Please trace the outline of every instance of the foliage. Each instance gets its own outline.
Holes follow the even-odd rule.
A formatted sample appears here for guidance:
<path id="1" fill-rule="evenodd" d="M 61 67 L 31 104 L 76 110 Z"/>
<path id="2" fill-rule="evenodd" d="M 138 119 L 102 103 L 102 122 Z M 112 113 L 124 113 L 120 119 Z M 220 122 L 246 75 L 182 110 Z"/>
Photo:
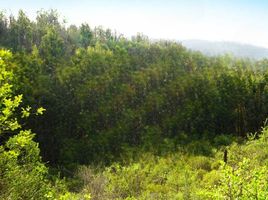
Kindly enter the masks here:
<path id="1" fill-rule="evenodd" d="M 20 10 L 18 17 L 7 18 L 3 13 L 0 18 L 4 36 L 0 41 L 1 46 L 12 49 L 14 53 L 13 62 L 17 64 L 13 68 L 15 75 L 14 90 L 24 95 L 25 110 L 30 105 L 42 106 L 46 108 L 46 114 L 40 118 L 30 117 L 24 126 L 38 133 L 37 138 L 40 145 L 43 158 L 53 164 L 70 164 L 74 163 L 87 164 L 94 162 L 103 162 L 107 164 L 119 158 L 126 148 L 139 147 L 157 153 L 176 150 L 180 146 L 199 139 L 214 139 L 214 145 L 229 145 L 233 137 L 245 137 L 247 132 L 254 132 L 259 130 L 268 113 L 267 77 L 266 62 L 239 59 L 227 55 L 219 57 L 207 57 L 197 52 L 189 51 L 179 44 L 171 41 L 151 41 L 145 36 L 141 34 L 129 39 L 100 27 L 91 27 L 85 23 L 78 27 L 74 26 L 66 27 L 65 23 L 60 21 L 59 15 L 55 10 L 41 11 L 37 13 L 36 21 L 32 21 Z M 206 144 L 192 143 L 188 149 L 194 153 L 203 146 L 202 154 L 207 154 L 211 153 Z"/>
<path id="2" fill-rule="evenodd" d="M 234 143 L 226 147 L 229 151 L 230 156 L 227 163 L 223 163 L 222 156 L 223 152 L 219 149 L 212 157 L 204 156 L 195 156 L 179 152 L 159 157 L 152 154 L 144 153 L 140 153 L 138 158 L 124 164 L 115 163 L 108 167 L 101 169 L 83 166 L 78 169 L 77 178 L 83 182 L 83 191 L 89 191 L 92 195 L 92 199 L 266 199 L 268 190 L 267 163 L 268 148 L 267 147 L 267 128 L 264 128 L 259 139 L 250 140 L 240 146 Z M 256 150 L 260 144 L 266 149 L 262 151 Z M 254 156 L 250 153 L 254 150 Z"/>
<path id="3" fill-rule="evenodd" d="M 152 41 L 142 34 L 138 34 L 130 39 L 102 27 L 91 27 L 85 23 L 78 27 L 74 25 L 68 26 L 60 21 L 59 14 L 54 10 L 46 11 L 42 10 L 37 13 L 36 20 L 31 21 L 23 11 L 19 11 L 18 17 L 0 15 L 0 47 L 9 49 L 13 52 L 0 50 L 0 185 L 1 197 L 5 199 L 40 199 L 44 198 L 77 199 L 172 199 L 238 199 L 265 198 L 267 187 L 265 171 L 267 162 L 267 128 L 260 129 L 268 113 L 268 81 L 267 60 L 257 61 L 237 58 L 230 56 L 207 57 L 198 52 L 189 51 L 180 44 L 170 41 Z M 46 166 L 41 161 L 41 156 L 54 168 L 66 169 L 69 177 L 79 165 L 100 164 L 104 169 L 95 170 L 94 166 L 81 168 L 77 173 L 78 179 L 70 181 L 70 192 L 66 192 L 65 186 L 59 179 L 52 176 L 56 181 L 49 180 L 50 175 Z M 221 164 L 223 148 L 228 152 L 228 164 Z M 80 193 L 77 193 L 81 179 L 84 186 Z M 249 132 L 257 133 L 252 135 L 245 141 Z M 30 130 L 37 133 L 36 137 Z"/>
<path id="4" fill-rule="evenodd" d="M 40 151 L 37 143 L 33 141 L 35 135 L 29 130 L 21 130 L 21 125 L 19 124 L 16 112 L 19 108 L 22 101 L 22 95 L 13 96 L 12 82 L 13 74 L 8 67 L 9 61 L 13 55 L 9 52 L 4 50 L 0 50 L 0 100 L 0 136 L 1 140 L 0 151 L 0 199 L 54 199 L 58 196 L 60 196 L 60 192 L 64 192 L 63 184 L 57 180 L 56 185 L 52 185 L 48 178 L 48 168 L 41 162 Z M 21 118 L 29 117 L 31 108 L 29 106 L 25 108 L 22 108 Z M 42 108 L 38 108 L 36 114 L 41 114 L 46 109 Z"/>

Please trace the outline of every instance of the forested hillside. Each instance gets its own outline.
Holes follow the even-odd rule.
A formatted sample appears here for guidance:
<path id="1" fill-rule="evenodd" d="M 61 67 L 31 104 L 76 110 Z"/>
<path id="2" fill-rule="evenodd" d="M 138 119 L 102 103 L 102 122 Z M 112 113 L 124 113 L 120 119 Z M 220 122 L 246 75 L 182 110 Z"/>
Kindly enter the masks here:
<path id="1" fill-rule="evenodd" d="M 23 150 L 26 146 L 33 161 L 27 159 L 27 166 L 40 166 L 37 171 L 47 178 L 28 182 L 26 188 L 41 182 L 45 182 L 39 197 L 35 192 L 20 198 L 21 190 L 16 184 L 10 185 L 0 182 L 0 197 L 7 199 L 184 199 L 260 199 L 265 199 L 267 192 L 266 168 L 261 159 L 267 162 L 267 128 L 262 128 L 268 113 L 268 59 L 256 61 L 226 56 L 208 57 L 198 52 L 190 51 L 178 43 L 164 40 L 153 41 L 140 33 L 130 39 L 102 27 L 91 27 L 85 23 L 78 27 L 74 25 L 68 26 L 61 22 L 56 11 L 39 11 L 35 21 L 30 20 L 24 12 L 20 11 L 17 17 L 0 14 L 0 64 L 1 68 L 0 81 L 0 143 L 0 180 L 10 181 L 15 174 L 6 174 L 7 164 L 6 152 L 18 145 L 12 138 L 19 138 L 18 130 L 30 130 L 37 135 L 23 133 L 28 142 L 21 144 L 13 165 L 27 174 L 24 170 L 30 170 L 18 159 L 28 154 Z M 228 149 L 228 165 L 222 162 L 223 149 Z M 248 168 L 252 169 L 252 177 L 240 176 L 240 172 L 246 172 Z M 12 101 L 6 101 L 21 93 L 21 99 Z M 247 159 L 251 153 L 255 153 L 254 163 Z M 248 133 L 256 133 L 255 137 L 248 141 Z M 252 185 L 262 192 L 256 193 Z M 49 173 L 43 163 L 52 170 Z M 59 181 L 63 176 L 68 178 L 64 181 Z M 240 184 L 248 183 L 244 189 Z M 60 178 L 54 175 L 60 171 Z M 70 194 L 67 190 L 80 194 Z M 12 73 L 11 79 L 5 76 Z M 33 159 L 31 149 L 35 151 Z M 24 177 L 22 171 L 16 171 Z M 230 182 L 233 188 L 227 187 Z M 232 169 L 241 170 L 236 173 Z M 13 190 L 18 192 L 15 197 Z M 228 173 L 234 175 L 229 178 Z M 259 135 L 262 129 L 264 134 Z"/>

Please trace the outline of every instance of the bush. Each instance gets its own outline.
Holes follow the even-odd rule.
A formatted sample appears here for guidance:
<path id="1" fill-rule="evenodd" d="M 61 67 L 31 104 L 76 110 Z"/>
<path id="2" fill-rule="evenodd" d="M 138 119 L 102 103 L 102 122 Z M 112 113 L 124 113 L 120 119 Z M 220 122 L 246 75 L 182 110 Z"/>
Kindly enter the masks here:
<path id="1" fill-rule="evenodd" d="M 48 180 L 48 168 L 41 162 L 40 151 L 37 143 L 33 141 L 34 135 L 30 130 L 21 130 L 21 126 L 17 119 L 18 117 L 25 118 L 29 116 L 31 108 L 30 107 L 22 108 L 21 116 L 18 115 L 18 109 L 22 100 L 22 95 L 15 96 L 14 97 L 11 84 L 13 77 L 12 71 L 8 71 L 8 63 L 12 56 L 11 52 L 0 50 L 0 134 L 2 143 L 0 146 L 0 199 L 10 199 L 15 200 L 20 199 L 24 200 L 33 199 L 55 199 L 66 192 L 63 184 L 57 179 L 53 184 Z M 42 108 L 38 108 L 35 114 L 41 114 L 45 110 Z"/>

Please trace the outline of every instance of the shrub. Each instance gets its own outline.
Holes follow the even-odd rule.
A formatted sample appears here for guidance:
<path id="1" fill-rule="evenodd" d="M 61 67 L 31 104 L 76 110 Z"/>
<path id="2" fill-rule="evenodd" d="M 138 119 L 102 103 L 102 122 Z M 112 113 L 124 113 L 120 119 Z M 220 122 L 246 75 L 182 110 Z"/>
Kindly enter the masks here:
<path id="1" fill-rule="evenodd" d="M 10 199 L 15 200 L 20 199 L 24 200 L 33 199 L 56 199 L 60 194 L 65 192 L 64 186 L 60 181 L 56 181 L 54 185 L 48 180 L 48 168 L 41 162 L 40 151 L 37 143 L 33 141 L 34 135 L 30 130 L 21 130 L 21 126 L 18 121 L 17 118 L 18 109 L 22 100 L 22 95 L 14 96 L 11 83 L 13 78 L 12 72 L 8 70 L 8 64 L 12 56 L 11 52 L 0 50 L 0 134 L 1 138 L 0 151 L 0 199 Z M 27 107 L 28 108 L 22 108 L 21 117 L 24 118 L 29 117 L 31 108 Z M 36 114 L 41 114 L 45 110 L 41 108 L 37 109 Z"/>

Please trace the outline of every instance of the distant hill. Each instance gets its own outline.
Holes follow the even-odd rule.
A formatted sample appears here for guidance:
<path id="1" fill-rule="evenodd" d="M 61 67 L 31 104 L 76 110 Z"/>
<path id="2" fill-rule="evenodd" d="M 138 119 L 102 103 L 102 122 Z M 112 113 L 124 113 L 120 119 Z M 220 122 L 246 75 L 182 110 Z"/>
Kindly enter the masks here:
<path id="1" fill-rule="evenodd" d="M 266 48 L 255 46 L 253 45 L 243 44 L 232 42 L 213 42 L 202 40 L 183 40 L 185 41 L 181 41 L 182 45 L 189 49 L 193 50 L 200 51 L 205 54 L 211 56 L 220 55 L 224 54 L 229 53 L 237 57 L 250 58 L 255 59 L 259 59 L 268 58 L 268 49 Z"/>

